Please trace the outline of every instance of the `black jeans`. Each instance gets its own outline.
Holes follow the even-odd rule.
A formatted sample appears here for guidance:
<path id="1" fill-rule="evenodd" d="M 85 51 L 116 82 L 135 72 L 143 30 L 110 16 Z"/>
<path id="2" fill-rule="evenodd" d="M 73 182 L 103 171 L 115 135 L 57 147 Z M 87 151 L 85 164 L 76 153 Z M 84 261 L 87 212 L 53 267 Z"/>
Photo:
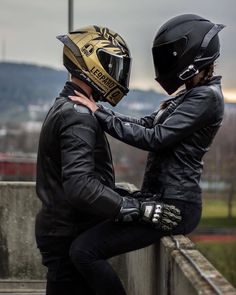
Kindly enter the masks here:
<path id="1" fill-rule="evenodd" d="M 44 265 L 48 267 L 47 282 L 47 295 L 119 295 L 125 295 L 126 293 L 123 286 L 115 272 L 107 261 L 107 259 L 120 254 L 145 247 L 159 241 L 159 239 L 165 235 L 174 234 L 186 234 L 191 232 L 197 225 L 201 216 L 201 205 L 174 200 L 169 200 L 165 202 L 173 204 L 181 210 L 182 220 L 180 224 L 170 233 L 166 233 L 144 224 L 126 223 L 117 223 L 108 220 L 100 223 L 84 232 L 74 239 L 67 237 L 37 237 L 37 243 L 42 255 Z"/>

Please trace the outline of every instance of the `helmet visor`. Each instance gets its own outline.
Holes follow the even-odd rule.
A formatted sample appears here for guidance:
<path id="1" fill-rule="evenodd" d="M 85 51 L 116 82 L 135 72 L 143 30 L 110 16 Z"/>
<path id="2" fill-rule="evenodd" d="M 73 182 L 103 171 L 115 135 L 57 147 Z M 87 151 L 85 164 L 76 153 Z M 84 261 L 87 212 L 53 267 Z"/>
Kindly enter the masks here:
<path id="1" fill-rule="evenodd" d="M 129 84 L 130 74 L 131 62 L 131 58 L 123 56 L 121 56 L 109 53 L 108 52 L 103 50 L 104 49 L 98 49 L 97 54 L 98 58 L 101 63 L 102 66 L 108 74 L 122 86 L 126 88 L 128 88 Z"/>
<path id="2" fill-rule="evenodd" d="M 156 77 L 167 74 L 169 71 L 173 69 L 178 62 L 184 51 L 187 43 L 187 41 L 186 36 L 182 38 L 177 40 L 173 42 L 168 43 L 159 45 L 160 46 L 155 46 L 152 48 L 153 58 L 156 73 Z"/>

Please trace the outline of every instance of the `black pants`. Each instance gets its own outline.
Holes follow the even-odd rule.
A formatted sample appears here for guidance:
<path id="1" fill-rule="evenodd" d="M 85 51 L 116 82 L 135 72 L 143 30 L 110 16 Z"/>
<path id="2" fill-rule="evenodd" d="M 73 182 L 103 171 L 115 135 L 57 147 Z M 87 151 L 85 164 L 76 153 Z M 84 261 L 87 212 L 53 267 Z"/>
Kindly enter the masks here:
<path id="1" fill-rule="evenodd" d="M 107 261 L 107 259 L 120 254 L 145 247 L 159 241 L 160 238 L 167 234 L 186 234 L 191 232 L 197 225 L 201 216 L 201 206 L 196 204 L 170 200 L 169 203 L 176 205 L 181 211 L 182 215 L 182 222 L 170 233 L 166 233 L 153 228 L 148 225 L 138 224 L 117 223 L 110 221 L 105 221 L 87 230 L 74 239 L 67 237 L 37 237 L 37 243 L 42 255 L 44 265 L 48 267 L 47 282 L 47 295 L 125 295 L 126 293 L 118 277 L 115 272 Z"/>

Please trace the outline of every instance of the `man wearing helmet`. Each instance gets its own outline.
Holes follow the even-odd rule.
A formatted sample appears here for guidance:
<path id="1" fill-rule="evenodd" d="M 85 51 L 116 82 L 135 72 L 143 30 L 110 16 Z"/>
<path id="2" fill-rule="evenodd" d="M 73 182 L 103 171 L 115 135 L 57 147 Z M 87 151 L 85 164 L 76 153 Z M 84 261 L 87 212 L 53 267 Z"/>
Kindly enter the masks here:
<path id="1" fill-rule="evenodd" d="M 173 94 L 181 85 L 186 87 L 175 96 L 165 101 L 159 110 L 146 117 L 139 119 L 124 116 L 102 106 L 97 106 L 95 102 L 89 100 L 81 94 L 70 98 L 87 106 L 94 114 L 104 130 L 114 137 L 133 146 L 149 151 L 142 188 L 142 192 L 149 192 L 160 195 L 163 202 L 173 204 L 181 210 L 182 222 L 170 233 L 174 234 L 179 233 L 186 234 L 191 232 L 197 225 L 201 216 L 201 207 L 202 201 L 200 184 L 199 184 L 203 167 L 202 158 L 207 151 L 222 122 L 224 109 L 224 102 L 221 87 L 221 77 L 213 76 L 214 62 L 220 53 L 220 47 L 218 34 L 224 26 L 216 24 L 197 15 L 187 14 L 175 17 L 166 22 L 158 31 L 153 43 L 153 57 L 156 79 L 168 94 Z M 80 246 L 78 251 L 73 247 L 73 256 L 77 263 L 77 268 L 85 274 L 98 262 L 102 265 L 103 259 L 129 250 L 133 250 L 152 243 L 164 234 L 160 231 L 153 233 L 147 230 L 133 228 L 126 231 L 127 243 L 119 234 L 120 241 L 116 243 L 120 251 L 109 248 L 109 255 L 103 256 L 104 252 L 100 249 L 100 254 L 90 255 L 97 245 L 88 246 L 89 235 L 96 236 L 98 231 L 101 240 L 105 239 L 100 226 L 100 232 L 96 229 L 88 231 L 77 241 Z M 126 294 L 121 291 L 114 294 Z M 80 253 L 85 253 L 85 245 L 88 255 Z M 109 294 L 104 291 L 98 294 Z M 101 249 L 106 246 L 102 244 Z"/>
<path id="2" fill-rule="evenodd" d="M 88 84 L 94 91 L 93 95 L 98 99 L 106 100 L 114 106 L 118 103 L 121 98 L 129 92 L 128 88 L 131 62 L 130 53 L 125 41 L 117 34 L 107 28 L 93 26 L 69 33 L 71 34 L 56 37 L 64 44 L 64 55 L 63 53 L 64 64 L 68 71 L 74 76 Z"/>
<path id="3" fill-rule="evenodd" d="M 57 37 L 64 45 L 63 60 L 65 66 L 71 75 L 71 81 L 67 82 L 59 97 L 55 101 L 48 113 L 43 124 L 40 136 L 38 152 L 36 189 L 38 197 L 42 202 L 42 208 L 36 217 L 36 241 L 42 255 L 44 265 L 48 267 L 47 282 L 47 295 L 78 294 L 101 294 L 99 290 L 99 272 L 106 272 L 109 277 L 110 271 L 98 265 L 96 273 L 90 272 L 86 274 L 80 272 L 74 253 L 78 251 L 79 244 L 77 240 L 84 232 L 99 225 L 104 224 L 103 233 L 111 226 L 110 239 L 112 247 L 116 251 L 116 235 L 112 239 L 114 226 L 120 234 L 127 226 L 122 222 L 135 222 L 139 226 L 143 227 L 139 222 L 143 223 L 154 234 L 157 228 L 165 232 L 172 230 L 181 219 L 179 210 L 174 206 L 165 205 L 159 202 L 155 197 L 148 199 L 137 199 L 127 195 L 121 196 L 115 191 L 114 174 L 110 149 L 106 137 L 97 120 L 90 110 L 81 105 L 75 104 L 67 97 L 76 93 L 97 100 L 105 100 L 114 106 L 128 91 L 130 67 L 130 55 L 127 45 L 119 35 L 106 28 L 95 26 L 77 30 L 66 35 Z M 115 275 L 111 274 L 114 279 L 117 292 L 123 291 L 122 285 Z M 88 243 L 93 245 L 94 239 L 99 241 L 99 237 L 92 236 Z M 93 285 L 88 283 L 92 277 L 97 283 Z M 106 294 L 111 294 L 111 289 L 107 289 Z M 124 249 L 117 247 L 118 252 Z M 109 251 L 104 255 L 110 255 Z"/>

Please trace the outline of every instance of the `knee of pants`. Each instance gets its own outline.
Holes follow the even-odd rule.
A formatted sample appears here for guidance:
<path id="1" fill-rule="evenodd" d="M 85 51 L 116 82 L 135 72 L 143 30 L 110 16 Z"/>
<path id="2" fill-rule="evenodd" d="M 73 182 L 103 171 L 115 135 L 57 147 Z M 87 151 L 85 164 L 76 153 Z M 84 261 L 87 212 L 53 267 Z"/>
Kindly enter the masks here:
<path id="1" fill-rule="evenodd" d="M 89 264 L 97 260 L 98 258 L 95 252 L 87 249 L 86 245 L 84 246 L 80 244 L 78 240 L 75 240 L 72 244 L 69 252 L 70 258 L 72 262 L 77 268 L 77 269 L 81 267 Z"/>

